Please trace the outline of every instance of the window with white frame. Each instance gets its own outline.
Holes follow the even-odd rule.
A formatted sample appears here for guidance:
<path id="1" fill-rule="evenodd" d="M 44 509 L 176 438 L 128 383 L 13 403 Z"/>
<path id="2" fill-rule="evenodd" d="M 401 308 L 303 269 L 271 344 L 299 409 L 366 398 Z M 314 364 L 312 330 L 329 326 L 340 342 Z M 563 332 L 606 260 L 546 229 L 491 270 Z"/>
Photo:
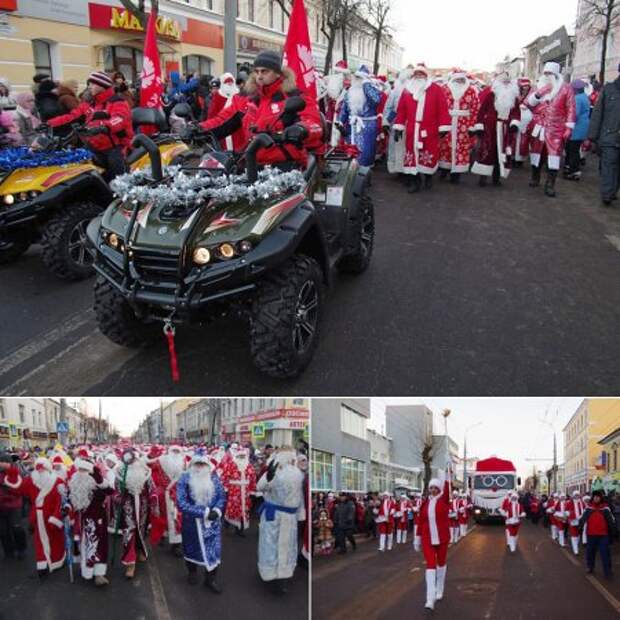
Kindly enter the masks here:
<path id="1" fill-rule="evenodd" d="M 367 419 L 356 411 L 344 404 L 341 404 L 340 410 L 341 418 L 341 431 L 348 434 L 366 440 Z"/>
<path id="2" fill-rule="evenodd" d="M 320 490 L 327 491 L 333 489 L 333 461 L 334 455 L 330 453 L 314 449 L 311 449 L 311 488 L 314 490 Z"/>
<path id="3" fill-rule="evenodd" d="M 33 39 L 32 42 L 33 57 L 35 69 L 35 73 L 41 73 L 49 75 L 52 78 L 54 78 L 52 67 L 51 46 L 49 42 L 41 39 Z"/>
<path id="4" fill-rule="evenodd" d="M 339 490 L 350 492 L 365 492 L 365 471 L 366 467 L 364 462 L 344 456 L 341 459 L 341 489 Z"/>

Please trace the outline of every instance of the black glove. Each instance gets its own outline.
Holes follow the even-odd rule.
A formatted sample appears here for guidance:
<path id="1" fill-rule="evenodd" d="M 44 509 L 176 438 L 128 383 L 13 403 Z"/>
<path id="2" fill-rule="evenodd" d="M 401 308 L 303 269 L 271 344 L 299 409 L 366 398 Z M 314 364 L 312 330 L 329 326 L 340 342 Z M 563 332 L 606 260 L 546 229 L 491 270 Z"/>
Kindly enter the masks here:
<path id="1" fill-rule="evenodd" d="M 519 126 L 517 125 L 511 124 L 509 128 L 509 132 L 513 133 L 518 131 L 519 130 Z"/>
<path id="2" fill-rule="evenodd" d="M 220 516 L 219 512 L 215 511 L 216 510 L 211 509 L 208 514 L 207 518 L 211 521 L 214 521 L 220 518 Z"/>
<path id="3" fill-rule="evenodd" d="M 275 473 L 277 469 L 277 463 L 274 461 L 272 461 L 269 466 L 267 472 L 266 477 L 267 475 L 267 481 L 270 482 L 272 481 L 275 475 Z"/>
<path id="4" fill-rule="evenodd" d="M 394 142 L 398 142 L 402 139 L 403 135 L 403 130 L 398 129 L 400 130 L 394 130 Z"/>
<path id="5" fill-rule="evenodd" d="M 441 131 L 443 132 L 439 132 L 439 135 L 440 139 L 443 138 L 449 134 L 449 132 L 445 131 Z"/>
<path id="6" fill-rule="evenodd" d="M 111 118 L 110 117 L 109 113 L 104 110 L 98 110 L 94 112 L 92 116 L 92 120 L 108 120 Z"/>
<path id="7" fill-rule="evenodd" d="M 90 127 L 86 129 L 83 133 L 87 136 L 94 136 L 102 134 L 109 132 L 108 131 L 107 127 L 103 126 L 93 126 L 95 127 Z"/>
<path id="8" fill-rule="evenodd" d="M 285 129 L 283 133 L 284 141 L 295 144 L 301 144 L 308 135 L 307 129 L 303 126 L 299 124 L 293 124 Z"/>
<path id="9" fill-rule="evenodd" d="M 340 133 L 345 133 L 344 125 L 340 122 L 339 121 L 335 121 L 334 124 Z"/>

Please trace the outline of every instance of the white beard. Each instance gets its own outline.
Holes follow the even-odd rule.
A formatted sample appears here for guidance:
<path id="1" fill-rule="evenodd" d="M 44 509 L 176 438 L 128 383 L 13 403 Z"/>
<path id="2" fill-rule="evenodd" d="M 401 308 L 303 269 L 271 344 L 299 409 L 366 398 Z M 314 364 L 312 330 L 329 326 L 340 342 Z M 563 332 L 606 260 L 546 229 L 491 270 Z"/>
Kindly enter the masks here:
<path id="1" fill-rule="evenodd" d="M 31 474 L 32 481 L 37 488 L 45 494 L 50 491 L 54 484 L 57 478 L 56 474 L 46 470 L 42 471 L 33 470 Z"/>
<path id="2" fill-rule="evenodd" d="M 166 454 L 160 458 L 160 463 L 164 472 L 170 480 L 178 480 L 184 469 L 184 457 L 181 453 L 180 455 Z"/>
<path id="3" fill-rule="evenodd" d="M 326 76 L 325 81 L 326 86 L 327 94 L 331 99 L 337 100 L 341 93 L 344 87 L 344 75 L 340 73 L 332 74 Z"/>
<path id="4" fill-rule="evenodd" d="M 464 83 L 460 83 L 451 81 L 448 82 L 448 87 L 450 90 L 455 101 L 458 102 L 462 97 L 465 93 L 469 86 L 468 80 Z"/>
<path id="5" fill-rule="evenodd" d="M 348 91 L 348 97 L 350 110 L 352 115 L 358 115 L 362 112 L 366 99 L 363 88 L 363 84 L 361 81 L 351 85 Z"/>
<path id="6" fill-rule="evenodd" d="M 64 467 L 60 469 L 54 469 L 53 471 L 56 476 L 64 481 L 68 480 L 67 479 L 67 469 Z"/>
<path id="7" fill-rule="evenodd" d="M 71 504 L 77 510 L 84 510 L 90 505 L 93 496 L 93 492 L 97 485 L 94 479 L 90 474 L 81 472 L 76 472 L 72 477 L 68 484 Z"/>
<path id="8" fill-rule="evenodd" d="M 190 490 L 192 497 L 197 505 L 208 507 L 211 500 L 214 494 L 215 490 L 213 482 L 211 478 L 211 469 L 208 467 L 204 467 L 199 471 L 195 468 L 190 469 L 189 482 Z"/>
<path id="9" fill-rule="evenodd" d="M 407 82 L 406 87 L 413 96 L 413 97 L 417 102 L 424 91 L 427 85 L 428 81 L 427 79 L 413 78 Z"/>
<path id="10" fill-rule="evenodd" d="M 288 463 L 284 465 L 280 465 L 276 471 L 274 481 L 277 477 L 278 482 L 287 486 L 294 487 L 300 486 L 300 493 L 302 492 L 301 487 L 303 483 L 303 475 L 299 468 L 294 465 Z"/>
<path id="11" fill-rule="evenodd" d="M 136 496 L 140 494 L 142 491 L 146 482 L 150 476 L 150 470 L 140 462 L 136 462 L 128 467 L 125 484 L 125 486 L 129 493 Z"/>
<path id="12" fill-rule="evenodd" d="M 539 79 L 537 85 L 538 89 L 542 88 L 547 85 L 552 85 L 552 91 L 544 96 L 541 101 L 549 101 L 553 100 L 559 91 L 563 83 L 562 77 L 552 76 L 546 76 L 543 74 Z"/>
<path id="13" fill-rule="evenodd" d="M 514 106 L 519 93 L 517 85 L 512 82 L 506 86 L 503 82 L 495 81 L 492 87 L 492 91 L 495 97 L 494 105 L 499 119 L 504 120 L 508 119 L 510 112 Z"/>
<path id="14" fill-rule="evenodd" d="M 235 458 L 234 460 L 235 464 L 243 476 L 248 464 L 248 459 L 242 460 Z"/>
<path id="15" fill-rule="evenodd" d="M 219 89 L 219 93 L 224 97 L 228 99 L 237 94 L 238 94 L 239 90 L 235 83 L 229 84 L 222 84 Z"/>

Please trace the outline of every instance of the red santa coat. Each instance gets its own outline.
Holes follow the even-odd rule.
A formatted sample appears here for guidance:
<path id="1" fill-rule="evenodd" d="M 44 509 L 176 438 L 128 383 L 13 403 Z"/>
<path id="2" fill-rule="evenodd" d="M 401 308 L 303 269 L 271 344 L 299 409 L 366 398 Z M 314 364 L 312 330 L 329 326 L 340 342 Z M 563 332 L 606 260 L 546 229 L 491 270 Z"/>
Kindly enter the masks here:
<path id="1" fill-rule="evenodd" d="M 545 510 L 548 515 L 550 525 L 557 525 L 556 519 L 555 519 L 554 515 L 556 503 L 556 500 L 552 498 L 547 501 L 545 505 Z"/>
<path id="2" fill-rule="evenodd" d="M 568 514 L 569 533 L 571 537 L 575 537 L 579 536 L 578 523 L 586 508 L 585 502 L 581 498 L 567 501 Z"/>
<path id="3" fill-rule="evenodd" d="M 459 173 L 468 172 L 470 165 L 470 155 L 475 139 L 471 134 L 470 130 L 476 122 L 480 105 L 479 97 L 475 88 L 470 85 L 458 101 L 456 100 L 447 84 L 444 89 L 451 118 L 451 128 L 450 133 L 442 138 L 440 145 L 440 156 L 439 167 L 448 170 L 452 173 Z"/>
<path id="4" fill-rule="evenodd" d="M 427 546 L 432 545 L 447 544 L 450 540 L 450 522 L 448 514 L 450 509 L 449 488 L 448 483 L 446 482 L 442 493 L 435 497 L 430 497 L 424 500 L 421 507 L 418 528 L 418 534 L 422 539 L 422 544 Z"/>
<path id="5" fill-rule="evenodd" d="M 500 512 L 504 517 L 506 527 L 509 531 L 510 535 L 514 536 L 517 535 L 521 518 L 525 517 L 525 513 L 523 510 L 518 498 L 514 499 L 507 497 L 503 501 Z"/>
<path id="6" fill-rule="evenodd" d="M 500 118 L 495 105 L 495 94 L 489 86 L 488 92 L 480 97 L 481 103 L 476 123 L 473 127 L 472 131 L 483 132 L 475 161 L 471 169 L 472 173 L 484 176 L 492 176 L 495 165 L 499 166 L 501 177 L 507 178 L 510 172 L 513 153 L 512 148 L 511 127 L 518 128 L 520 121 L 520 109 L 518 97 L 515 96 L 514 104 L 505 120 Z"/>
<path id="7" fill-rule="evenodd" d="M 384 90 L 381 94 L 380 102 L 377 108 L 377 136 L 376 140 L 377 144 L 376 155 L 376 159 L 378 160 L 385 156 L 387 149 L 387 142 L 385 133 L 383 131 L 383 116 L 388 97 L 387 93 Z"/>
<path id="8" fill-rule="evenodd" d="M 393 517 L 396 510 L 396 503 L 390 498 L 388 497 L 381 500 L 378 508 L 375 508 L 375 521 L 379 526 L 379 530 L 381 534 L 391 534 L 393 530 Z"/>
<path id="9" fill-rule="evenodd" d="M 412 502 L 413 520 L 414 524 L 417 524 L 419 521 L 420 512 L 422 504 L 422 498 L 420 497 L 415 497 Z"/>
<path id="10" fill-rule="evenodd" d="M 224 126 L 229 123 L 236 113 L 242 114 L 246 111 L 248 101 L 246 97 L 237 93 L 228 99 L 216 93 L 220 100 L 224 100 L 220 107 L 215 107 L 212 114 L 210 108 L 207 120 L 200 123 L 201 127 L 206 130 L 210 130 L 219 127 Z M 246 135 L 242 126 L 238 126 L 231 134 L 220 140 L 220 143 L 223 148 L 237 152 L 243 150 L 247 143 Z"/>
<path id="11" fill-rule="evenodd" d="M 236 527 L 245 529 L 249 528 L 250 521 L 251 495 L 256 489 L 256 473 L 254 467 L 248 463 L 243 471 L 239 469 L 234 459 L 230 458 L 222 465 L 222 473 L 220 477 L 223 484 L 227 491 L 227 500 L 226 509 L 224 517 L 228 522 Z"/>
<path id="12" fill-rule="evenodd" d="M 34 546 L 37 570 L 49 569 L 50 572 L 61 567 L 65 560 L 64 527 L 61 510 L 64 482 L 58 477 L 51 488 L 46 492 L 40 490 L 34 483 L 31 477 L 22 478 L 16 468 L 11 468 L 4 481 L 5 485 L 14 493 L 29 498 L 31 507 L 30 512 L 30 522 L 34 531 Z"/>
<path id="13" fill-rule="evenodd" d="M 405 153 L 403 165 L 403 172 L 407 174 L 432 174 L 437 170 L 439 162 L 440 133 L 449 132 L 451 128 L 451 122 L 446 99 L 443 89 L 436 84 L 429 81 L 425 89 L 417 101 L 411 92 L 405 88 L 402 93 L 398 105 L 393 127 L 395 131 L 405 131 Z"/>
<path id="14" fill-rule="evenodd" d="M 533 113 L 533 118 L 530 124 L 529 131 L 531 135 L 530 150 L 532 165 L 539 166 L 541 157 L 545 148 L 547 153 L 549 169 L 558 170 L 560 166 L 560 160 L 564 147 L 565 142 L 569 139 L 576 122 L 576 104 L 573 90 L 569 84 L 563 84 L 553 98 L 549 99 L 545 96 L 539 96 L 539 91 L 534 92 L 528 97 L 527 102 Z"/>
<path id="15" fill-rule="evenodd" d="M 402 530 L 406 530 L 408 522 L 408 514 L 411 507 L 411 502 L 407 499 L 401 499 L 397 501 L 396 500 L 395 505 L 394 522 L 395 528 Z"/>
<path id="16" fill-rule="evenodd" d="M 459 524 L 466 525 L 468 522 L 469 516 L 469 512 L 471 505 L 467 498 L 461 498 L 459 503 L 458 520 Z"/>
<path id="17" fill-rule="evenodd" d="M 449 511 L 450 527 L 457 527 L 459 523 L 459 513 L 461 502 L 460 498 L 454 498 L 454 497 L 450 500 Z"/>
<path id="18" fill-rule="evenodd" d="M 558 500 L 554 507 L 554 516 L 555 524 L 561 529 L 565 528 L 568 522 L 568 500 Z"/>
<path id="19" fill-rule="evenodd" d="M 150 539 L 152 544 L 158 544 L 165 532 L 167 533 L 170 544 L 177 544 L 181 543 L 181 529 L 182 515 L 177 506 L 176 485 L 178 480 L 171 479 L 165 472 L 159 459 L 151 466 L 152 472 L 152 478 L 157 501 L 159 516 L 151 518 L 151 524 Z"/>

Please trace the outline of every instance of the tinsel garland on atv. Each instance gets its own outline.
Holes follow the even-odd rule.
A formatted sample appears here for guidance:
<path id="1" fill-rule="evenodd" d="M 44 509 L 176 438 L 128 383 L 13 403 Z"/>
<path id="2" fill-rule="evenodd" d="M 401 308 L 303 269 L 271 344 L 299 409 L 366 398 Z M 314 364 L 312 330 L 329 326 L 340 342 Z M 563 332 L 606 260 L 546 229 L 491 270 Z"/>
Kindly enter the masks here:
<path id="1" fill-rule="evenodd" d="M 7 171 L 12 171 L 20 169 L 29 168 L 57 166 L 62 166 L 79 163 L 86 161 L 91 160 L 93 155 L 91 151 L 82 148 L 61 150 L 52 152 L 42 152 L 32 151 L 26 146 L 14 147 L 0 150 L 0 169 Z"/>
<path id="2" fill-rule="evenodd" d="M 146 170 L 139 170 L 116 177 L 111 183 L 112 191 L 124 201 L 135 200 L 144 203 L 152 201 L 163 207 L 176 206 L 188 206 L 212 199 L 223 202 L 233 202 L 243 199 L 253 203 L 261 199 L 265 200 L 292 190 L 299 190 L 306 185 L 303 173 L 298 170 L 286 172 L 268 167 L 258 172 L 258 180 L 252 184 L 248 184 L 246 175 L 228 175 L 188 174 L 178 166 L 169 166 L 166 171 L 167 176 L 161 183 L 155 184 Z"/>

